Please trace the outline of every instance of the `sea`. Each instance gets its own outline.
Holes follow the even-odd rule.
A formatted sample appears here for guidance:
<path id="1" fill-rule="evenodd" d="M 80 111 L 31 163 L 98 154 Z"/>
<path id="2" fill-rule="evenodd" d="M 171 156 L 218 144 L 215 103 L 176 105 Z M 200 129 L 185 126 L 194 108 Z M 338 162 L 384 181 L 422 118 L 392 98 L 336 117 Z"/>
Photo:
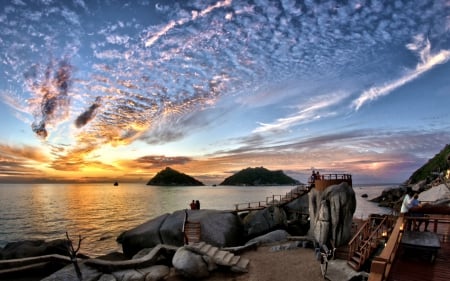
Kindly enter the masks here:
<path id="1" fill-rule="evenodd" d="M 144 184 L 128 183 L 121 183 L 118 187 L 111 184 L 96 184 L 0 184 L 0 247 L 4 247 L 9 242 L 39 239 L 47 240 L 60 239 L 66 239 L 66 231 L 73 240 L 77 242 L 79 236 L 83 237 L 80 252 L 89 256 L 94 257 L 114 252 L 122 252 L 121 245 L 116 242 L 116 238 L 123 232 L 161 215 L 188 208 L 191 200 L 199 200 L 201 204 L 201 209 L 232 210 L 236 204 L 266 201 L 266 197 L 271 197 L 285 194 L 295 187 L 291 186 L 197 186 L 193 187 L 177 186 L 148 186 Z M 353 185 L 356 194 L 357 206 L 354 217 L 363 219 L 374 213 L 391 213 L 389 209 L 380 207 L 369 200 L 380 195 L 384 189 L 396 187 L 395 185 Z"/>

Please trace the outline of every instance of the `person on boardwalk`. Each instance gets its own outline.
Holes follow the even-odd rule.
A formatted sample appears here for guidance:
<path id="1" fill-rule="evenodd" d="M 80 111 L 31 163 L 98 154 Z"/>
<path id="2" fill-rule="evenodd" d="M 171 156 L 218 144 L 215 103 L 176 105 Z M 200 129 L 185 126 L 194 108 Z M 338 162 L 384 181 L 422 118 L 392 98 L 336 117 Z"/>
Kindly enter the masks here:
<path id="1" fill-rule="evenodd" d="M 410 203 L 410 209 L 415 208 L 419 208 L 423 206 L 423 204 L 418 200 L 419 194 L 417 193 L 415 193 Z M 420 227 L 423 222 L 422 218 L 418 220 L 414 220 L 414 225 L 413 230 L 415 231 L 419 231 L 420 229 Z M 414 210 L 411 212 L 411 216 L 414 217 L 424 218 L 425 216 L 425 214 Z M 424 231 L 429 231 L 427 230 L 429 222 L 428 220 L 425 220 L 425 226 Z"/>
<path id="2" fill-rule="evenodd" d="M 192 200 L 192 203 L 191 201 L 190 206 L 191 210 L 195 210 L 196 208 L 196 204 L 194 200 Z"/>
<path id="3" fill-rule="evenodd" d="M 412 194 L 412 190 L 409 186 L 404 197 L 401 205 L 400 214 L 404 216 L 408 213 L 411 206 Z"/>
<path id="4" fill-rule="evenodd" d="M 400 216 L 408 216 L 409 212 L 409 210 L 411 207 L 412 194 L 412 190 L 411 187 L 407 187 L 407 190 L 402 202 L 400 212 Z M 411 226 L 410 220 L 408 220 L 406 226 L 406 230 L 410 230 Z"/>
<path id="5" fill-rule="evenodd" d="M 197 200 L 195 202 L 196 209 L 199 210 L 200 208 L 200 202 L 201 201 Z"/>
<path id="6" fill-rule="evenodd" d="M 316 186 L 315 185 L 316 174 L 315 170 L 313 170 L 309 180 L 309 185 L 310 183 L 308 190 L 308 191 Z"/>

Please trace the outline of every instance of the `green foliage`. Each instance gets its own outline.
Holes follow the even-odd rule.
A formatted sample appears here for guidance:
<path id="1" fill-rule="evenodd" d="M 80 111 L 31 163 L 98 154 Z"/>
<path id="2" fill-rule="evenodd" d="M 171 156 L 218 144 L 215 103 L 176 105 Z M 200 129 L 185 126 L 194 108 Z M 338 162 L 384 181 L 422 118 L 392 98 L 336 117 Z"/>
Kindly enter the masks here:
<path id="1" fill-rule="evenodd" d="M 247 185 L 251 186 L 258 185 L 288 185 L 299 184 L 299 182 L 284 174 L 282 170 L 274 171 L 270 171 L 262 167 L 257 167 L 255 168 L 247 168 L 225 179 L 220 185 Z"/>
<path id="2" fill-rule="evenodd" d="M 190 176 L 179 172 L 173 169 L 166 167 L 165 169 L 159 172 L 151 179 L 148 181 L 147 185 L 174 186 L 203 186 L 204 184 Z"/>
<path id="3" fill-rule="evenodd" d="M 450 155 L 450 146 L 448 143 L 444 148 L 424 165 L 413 173 L 409 179 L 409 183 L 414 184 L 423 180 L 429 179 L 433 179 L 437 176 L 432 174 L 436 172 L 441 172 L 447 170 L 449 167 L 448 158 Z"/>

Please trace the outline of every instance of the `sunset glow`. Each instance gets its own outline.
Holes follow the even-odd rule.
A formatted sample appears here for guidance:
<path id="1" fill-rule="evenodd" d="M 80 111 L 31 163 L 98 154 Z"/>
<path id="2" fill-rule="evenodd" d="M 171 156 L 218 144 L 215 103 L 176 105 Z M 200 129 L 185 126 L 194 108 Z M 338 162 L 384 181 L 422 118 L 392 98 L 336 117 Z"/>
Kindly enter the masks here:
<path id="1" fill-rule="evenodd" d="M 90 182 L 135 181 L 144 183 L 167 166 L 190 175 L 207 184 L 217 184 L 233 173 L 248 167 L 264 167 L 271 170 L 282 170 L 291 177 L 306 182 L 312 167 L 321 171 L 351 173 L 356 183 L 400 183 L 450 142 L 450 82 L 450 5 L 445 0 L 407 1 L 350 1 L 343 3 L 332 1 L 189 1 L 63 1 L 13 0 L 0 2 L 0 94 L 1 126 L 3 133 L 0 138 L 0 182 Z"/>

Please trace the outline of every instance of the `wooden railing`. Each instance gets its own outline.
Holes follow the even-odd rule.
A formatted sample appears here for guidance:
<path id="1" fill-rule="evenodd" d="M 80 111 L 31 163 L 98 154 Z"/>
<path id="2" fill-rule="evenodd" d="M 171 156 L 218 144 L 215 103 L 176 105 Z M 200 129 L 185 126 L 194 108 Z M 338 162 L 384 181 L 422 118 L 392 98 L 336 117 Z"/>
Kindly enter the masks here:
<path id="1" fill-rule="evenodd" d="M 329 186 L 339 184 L 343 182 L 347 182 L 351 187 L 352 185 L 352 178 L 351 174 L 320 174 L 314 181 L 314 187 L 318 190 L 322 191 L 326 189 Z"/>
<path id="2" fill-rule="evenodd" d="M 369 258 L 378 245 L 379 240 L 384 237 L 387 237 L 390 227 L 390 221 L 388 216 L 371 216 L 361 227 L 348 244 L 349 248 L 348 258 L 348 262 L 355 270 L 359 270 L 360 268 Z"/>
<path id="3" fill-rule="evenodd" d="M 261 209 L 271 206 L 279 206 L 283 204 L 287 203 L 307 193 L 308 189 L 303 185 L 301 185 L 288 192 L 284 195 L 274 195 L 267 197 L 265 201 L 260 201 L 240 203 L 235 204 L 235 212 L 250 210 L 254 210 Z"/>
<path id="4" fill-rule="evenodd" d="M 401 240 L 403 233 L 405 227 L 417 221 L 421 221 L 428 224 L 428 230 L 437 233 L 439 224 L 446 224 L 450 225 L 450 221 L 449 217 L 431 216 L 425 216 L 423 217 L 398 217 L 397 221 L 388 241 L 386 243 L 385 247 L 379 256 L 375 257 L 372 262 L 368 281 L 383 281 L 387 280 Z M 448 241 L 450 233 L 449 232 L 439 233 L 441 241 Z"/>
<path id="5" fill-rule="evenodd" d="M 391 234 L 388 240 L 385 245 L 385 247 L 380 255 L 374 258 L 371 265 L 370 273 L 368 281 L 384 281 L 388 276 L 394 260 L 396 255 L 397 249 L 401 240 L 403 233 L 404 221 L 404 217 L 398 217 L 397 221 Z"/>

